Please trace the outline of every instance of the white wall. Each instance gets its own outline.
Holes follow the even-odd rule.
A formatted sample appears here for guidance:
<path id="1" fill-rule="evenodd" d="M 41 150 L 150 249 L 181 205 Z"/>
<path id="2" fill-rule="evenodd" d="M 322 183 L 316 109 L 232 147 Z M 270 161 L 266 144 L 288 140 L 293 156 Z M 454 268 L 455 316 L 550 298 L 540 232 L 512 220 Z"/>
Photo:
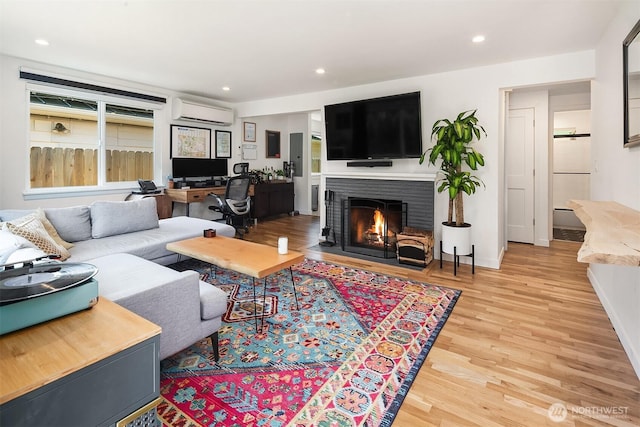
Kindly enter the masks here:
<path id="1" fill-rule="evenodd" d="M 612 200 L 640 211 L 640 147 L 623 148 L 622 42 L 636 22 L 640 19 L 640 11 L 637 4 L 630 2 L 623 5 L 617 16 L 607 29 L 596 49 L 596 80 L 592 87 L 592 147 L 591 196 L 592 200 Z M 640 267 L 626 267 L 598 264 L 590 264 L 589 277 L 639 377 L 640 372 Z"/>
<path id="2" fill-rule="evenodd" d="M 504 207 L 503 194 L 501 135 L 503 110 L 501 89 L 554 82 L 586 80 L 595 76 L 594 52 L 587 51 L 563 55 L 437 74 L 328 91 L 311 93 L 237 104 L 236 108 L 240 116 L 253 116 L 318 110 L 327 104 L 421 90 L 422 102 L 423 144 L 425 149 L 431 145 L 429 140 L 431 126 L 437 119 L 454 116 L 463 110 L 478 109 L 478 117 L 489 135 L 476 146 L 486 157 L 486 166 L 476 174 L 486 183 L 486 189 L 481 189 L 471 198 L 465 198 L 465 220 L 474 224 L 472 238 L 476 246 L 476 264 L 498 269 L 504 247 L 502 225 Z M 347 174 L 353 172 L 360 172 L 392 177 L 396 174 L 410 174 L 421 175 L 435 172 L 434 168 L 418 164 L 417 159 L 394 160 L 392 168 L 359 169 L 346 167 L 346 161 L 323 161 L 322 174 Z M 439 224 L 446 219 L 447 201 L 445 194 L 438 194 L 436 198 L 435 223 Z M 324 207 L 320 198 L 321 223 L 324 223 Z M 435 229 L 436 239 L 440 239 L 440 228 Z M 324 192 L 324 180 L 319 193 Z"/>
<path id="3" fill-rule="evenodd" d="M 420 90 L 422 94 L 423 145 L 426 150 L 431 144 L 429 140 L 431 125 L 437 119 L 454 116 L 463 110 L 478 109 L 477 115 L 489 135 L 476 146 L 486 157 L 486 166 L 476 174 L 486 183 L 486 189 L 481 189 L 465 202 L 465 219 L 474 224 L 473 240 L 476 245 L 477 265 L 498 268 L 504 248 L 502 236 L 503 204 L 503 161 L 501 145 L 503 103 L 501 89 L 589 79 L 594 76 L 594 51 L 574 53 L 495 65 L 340 89 L 236 104 L 236 117 L 253 117 L 268 120 L 268 116 L 321 110 L 326 104 Z M 2 207 L 63 206 L 80 203 L 89 203 L 99 197 L 37 201 L 24 201 L 22 194 L 24 186 L 16 183 L 25 176 L 27 165 L 27 138 L 26 131 L 27 101 L 24 82 L 18 79 L 19 66 L 25 65 L 41 69 L 46 67 L 30 64 L 11 58 L 2 57 L 2 101 L 4 107 L 2 113 L 0 192 Z M 356 171 L 390 177 L 395 174 L 423 176 L 434 173 L 435 169 L 419 165 L 417 159 L 395 160 L 392 168 Z M 158 140 L 161 144 L 162 170 L 160 177 L 164 183 L 170 169 L 170 161 L 168 157 L 170 112 L 168 107 L 160 112 L 164 117 L 160 125 Z M 163 90 L 89 75 L 89 80 L 146 91 L 170 97 L 176 95 Z M 234 126 L 224 129 L 232 131 L 234 148 L 230 165 L 240 160 L 238 147 L 242 137 L 242 120 L 236 120 Z M 436 196 L 435 223 L 438 224 L 446 219 L 447 201 L 445 193 Z M 352 172 L 354 168 L 346 169 L 346 162 L 325 162 L 322 166 L 323 173 L 341 174 Z M 259 139 L 267 126 L 278 130 L 275 123 L 259 123 L 257 134 Z M 265 164 L 281 165 L 282 159 L 265 160 Z M 124 199 L 125 193 L 98 198 Z M 200 215 L 196 206 L 192 206 L 194 215 Z M 440 229 L 435 228 L 436 239 L 440 237 Z M 324 190 L 324 182 L 321 181 L 320 195 Z M 325 215 L 321 200 L 320 213 Z M 74 72 L 65 72 L 72 77 Z"/>

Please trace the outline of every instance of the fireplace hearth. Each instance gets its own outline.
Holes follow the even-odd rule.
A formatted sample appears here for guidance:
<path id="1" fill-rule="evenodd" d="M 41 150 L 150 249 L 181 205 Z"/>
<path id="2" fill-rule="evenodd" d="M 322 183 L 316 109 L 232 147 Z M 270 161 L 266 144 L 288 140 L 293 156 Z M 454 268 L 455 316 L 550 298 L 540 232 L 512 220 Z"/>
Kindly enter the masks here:
<path id="1" fill-rule="evenodd" d="M 351 197 L 342 200 L 341 233 L 342 250 L 367 255 L 386 258 L 396 257 L 397 234 L 401 232 L 407 221 L 407 204 L 397 200 L 376 199 L 356 197 Z"/>

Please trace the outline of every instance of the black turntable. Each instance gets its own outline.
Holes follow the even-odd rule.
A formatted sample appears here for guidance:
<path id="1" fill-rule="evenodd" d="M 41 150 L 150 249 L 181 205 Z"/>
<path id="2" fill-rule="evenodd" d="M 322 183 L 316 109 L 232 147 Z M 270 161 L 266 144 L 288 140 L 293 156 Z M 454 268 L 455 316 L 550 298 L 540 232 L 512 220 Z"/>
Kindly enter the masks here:
<path id="1" fill-rule="evenodd" d="M 0 335 L 92 307 L 98 300 L 98 282 L 92 278 L 97 272 L 97 268 L 90 264 L 78 263 L 45 262 L 38 264 L 35 260 L 14 265 L 0 266 L 0 315 Z"/>

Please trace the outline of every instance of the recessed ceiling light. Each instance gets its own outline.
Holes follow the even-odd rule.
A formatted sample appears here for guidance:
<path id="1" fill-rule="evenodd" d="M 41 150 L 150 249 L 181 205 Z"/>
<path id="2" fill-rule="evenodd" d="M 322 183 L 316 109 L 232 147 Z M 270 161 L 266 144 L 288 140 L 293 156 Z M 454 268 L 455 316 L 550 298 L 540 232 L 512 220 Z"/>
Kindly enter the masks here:
<path id="1" fill-rule="evenodd" d="M 325 69 L 323 68 L 318 68 L 315 70 L 316 74 L 320 74 L 320 75 L 325 73 Z"/>
<path id="2" fill-rule="evenodd" d="M 477 43 L 481 43 L 485 41 L 485 36 L 481 35 L 477 35 L 472 38 L 472 42 Z"/>
<path id="3" fill-rule="evenodd" d="M 224 91 L 230 91 L 230 87 L 226 86 L 223 86 L 222 89 Z"/>
<path id="4" fill-rule="evenodd" d="M 49 42 L 45 39 L 40 38 L 35 40 L 35 43 L 41 46 L 48 46 L 49 44 Z"/>

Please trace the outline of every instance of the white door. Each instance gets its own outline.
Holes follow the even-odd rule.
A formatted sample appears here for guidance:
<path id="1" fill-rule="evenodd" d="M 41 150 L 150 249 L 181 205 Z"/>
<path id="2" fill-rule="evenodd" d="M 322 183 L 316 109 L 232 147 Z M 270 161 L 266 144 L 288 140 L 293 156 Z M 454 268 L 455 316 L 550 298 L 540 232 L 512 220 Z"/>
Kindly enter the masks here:
<path id="1" fill-rule="evenodd" d="M 509 110 L 509 118 L 507 127 L 505 164 L 507 192 L 507 240 L 515 242 L 534 243 L 534 109 L 530 108 Z"/>

